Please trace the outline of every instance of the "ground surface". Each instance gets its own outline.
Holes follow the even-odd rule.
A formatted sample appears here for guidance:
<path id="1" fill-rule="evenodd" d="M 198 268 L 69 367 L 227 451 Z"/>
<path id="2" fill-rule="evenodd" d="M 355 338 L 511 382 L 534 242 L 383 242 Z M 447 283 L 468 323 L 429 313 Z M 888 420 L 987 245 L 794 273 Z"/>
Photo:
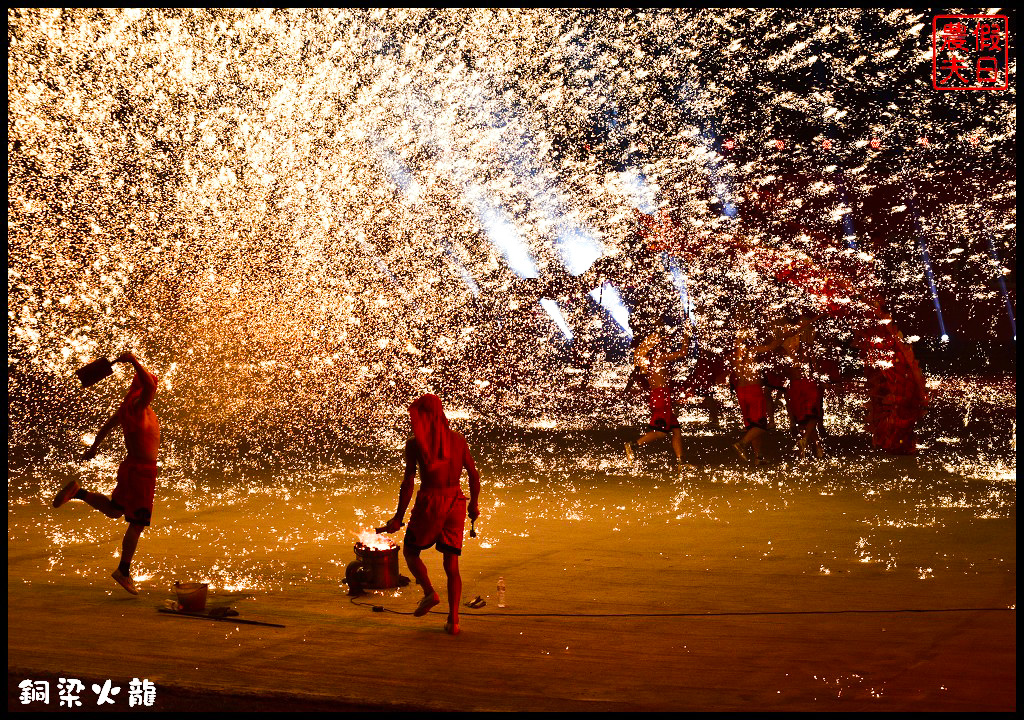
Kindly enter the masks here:
<path id="1" fill-rule="evenodd" d="M 794 463 L 779 443 L 768 468 L 753 470 L 729 454 L 734 433 L 715 434 L 698 418 L 686 426 L 689 465 L 680 471 L 668 467 L 667 445 L 650 449 L 631 465 L 621 456 L 620 445 L 634 430 L 566 430 L 539 426 L 494 431 L 463 422 L 485 478 L 477 538 L 465 540 L 463 603 L 480 595 L 488 605 L 463 611 L 461 636 L 443 634 L 444 612 L 415 619 L 416 585 L 350 598 L 343 581 L 357 532 L 384 522 L 393 511 L 400 475 L 399 454 L 389 448 L 311 472 L 224 470 L 189 478 L 168 459 L 153 527 L 143 535 L 134 569 L 143 592 L 130 597 L 110 580 L 124 527 L 77 502 L 53 511 L 47 500 L 74 472 L 102 491 L 109 491 L 117 450 L 87 469 L 26 467 L 9 472 L 8 613 L 9 710 L 57 709 L 62 677 L 83 680 L 82 710 L 97 709 L 92 685 L 109 681 L 123 689 L 105 709 L 128 711 L 128 685 L 135 677 L 155 684 L 155 710 L 243 709 L 672 710 L 1013 711 L 1016 707 L 1016 565 L 1014 397 L 990 413 L 985 433 L 967 432 L 983 411 L 953 423 L 955 404 L 946 404 L 948 427 L 930 426 L 919 458 L 880 457 L 867 453 L 864 435 L 833 436 L 826 461 Z M 230 606 L 244 619 L 283 624 L 283 628 L 175 617 L 156 612 L 171 597 L 174 580 L 210 581 L 209 607 Z M 20 682 L 49 681 L 50 702 L 20 703 Z M 440 558 L 431 550 L 427 563 L 444 597 Z M 508 608 L 497 608 L 497 577 L 505 577 Z"/>

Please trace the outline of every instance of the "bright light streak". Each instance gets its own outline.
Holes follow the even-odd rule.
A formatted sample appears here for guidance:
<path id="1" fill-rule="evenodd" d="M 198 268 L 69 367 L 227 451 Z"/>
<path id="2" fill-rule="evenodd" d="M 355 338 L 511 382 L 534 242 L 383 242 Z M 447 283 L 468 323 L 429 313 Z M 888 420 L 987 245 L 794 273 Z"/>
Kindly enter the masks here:
<path id="1" fill-rule="evenodd" d="M 452 258 L 456 263 L 457 268 L 461 276 L 474 297 L 480 296 L 480 291 L 479 287 L 472 276 L 466 269 L 466 268 Z"/>
<path id="2" fill-rule="evenodd" d="M 556 242 L 556 246 L 564 266 L 572 275 L 577 276 L 585 272 L 601 255 L 603 251 L 600 243 L 586 232 L 577 228 L 571 228 L 560 233 Z"/>
<path id="3" fill-rule="evenodd" d="M 501 250 L 509 266 L 521 278 L 538 278 L 538 270 L 526 244 L 515 225 L 506 213 L 483 198 L 481 190 L 475 188 L 470 190 L 469 196 L 477 213 L 478 218 L 491 243 Z"/>
<path id="4" fill-rule="evenodd" d="M 852 210 L 846 185 L 841 173 L 836 172 L 836 186 L 839 192 L 840 200 L 843 206 L 851 211 L 843 213 L 841 221 L 844 229 L 844 238 L 847 244 L 847 247 L 853 250 L 858 250 L 858 245 L 856 239 L 856 228 Z"/>
<path id="5" fill-rule="evenodd" d="M 695 323 L 694 314 L 694 306 L 687 291 L 687 279 L 679 265 L 678 261 L 665 253 L 662 257 L 666 259 L 671 274 L 673 283 L 679 293 L 682 309 L 685 317 L 689 319 L 691 323 Z"/>
<path id="6" fill-rule="evenodd" d="M 647 214 L 653 214 L 657 208 L 655 202 L 658 192 L 658 188 L 650 183 L 644 174 L 633 167 L 619 173 L 618 178 L 622 187 L 627 194 L 632 205 L 637 209 Z"/>
<path id="7" fill-rule="evenodd" d="M 944 322 L 942 310 L 932 269 L 932 265 L 924 234 L 915 204 L 914 191 L 911 186 L 907 186 L 906 190 L 907 204 L 912 214 L 913 227 L 925 272 L 926 277 L 931 296 L 935 307 L 940 334 L 943 342 L 948 342 L 949 338 Z"/>
<path id="8" fill-rule="evenodd" d="M 520 278 L 537 278 L 539 273 L 525 242 L 514 224 L 505 212 L 493 206 L 483 199 L 479 190 L 470 190 L 469 195 L 478 214 L 479 219 L 490 241 L 502 251 L 508 264 Z M 574 336 L 556 303 L 548 298 L 544 298 L 539 302 L 568 340 L 572 340 Z"/>
<path id="9" fill-rule="evenodd" d="M 590 291 L 589 295 L 607 311 L 628 336 L 631 338 L 635 335 L 629 325 L 629 312 L 615 287 L 606 282 L 600 288 L 596 288 Z"/>
<path id="10" fill-rule="evenodd" d="M 377 155 L 389 176 L 407 199 L 414 203 L 420 194 L 418 184 L 401 161 L 390 151 L 383 147 L 379 141 L 373 143 L 373 147 L 377 151 Z"/>
<path id="11" fill-rule="evenodd" d="M 539 301 L 541 305 L 560 329 L 568 340 L 572 340 L 574 336 L 571 329 L 566 322 L 556 302 L 548 298 L 543 298 Z"/>
<path id="12" fill-rule="evenodd" d="M 735 218 L 738 214 L 738 209 L 732 201 L 731 184 L 722 169 L 722 155 L 714 148 L 719 147 L 717 135 L 712 125 L 702 136 L 706 143 L 708 151 L 705 155 L 710 184 L 722 204 L 722 214 L 731 219 Z"/>
<path id="13" fill-rule="evenodd" d="M 1014 341 L 1016 341 L 1016 331 L 1015 316 L 1012 303 L 1010 298 L 1003 274 L 999 271 L 997 278 L 1011 327 Z M 988 240 L 991 257 L 996 268 L 1001 268 L 1001 264 L 992 235 L 988 234 Z"/>

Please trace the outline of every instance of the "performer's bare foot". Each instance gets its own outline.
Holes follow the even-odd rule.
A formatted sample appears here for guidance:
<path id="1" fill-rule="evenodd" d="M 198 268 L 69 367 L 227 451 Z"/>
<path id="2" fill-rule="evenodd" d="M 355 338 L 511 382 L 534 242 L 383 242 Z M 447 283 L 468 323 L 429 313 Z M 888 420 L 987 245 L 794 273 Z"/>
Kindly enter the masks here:
<path id="1" fill-rule="evenodd" d="M 451 616 L 449 616 L 444 626 L 445 632 L 451 635 L 457 635 L 461 632 L 460 625 L 452 620 Z"/>
<path id="2" fill-rule="evenodd" d="M 122 573 L 119 568 L 112 573 L 112 578 L 128 592 L 133 595 L 138 595 L 138 592 L 131 577 Z"/>
<path id="3" fill-rule="evenodd" d="M 749 458 L 743 445 L 742 441 L 732 444 L 732 446 L 743 460 L 748 460 Z"/>
<path id="4" fill-rule="evenodd" d="M 80 486 L 77 480 L 71 480 L 62 490 L 57 493 L 53 500 L 53 507 L 58 508 L 73 498 L 76 493 L 80 490 Z"/>
<path id="5" fill-rule="evenodd" d="M 807 444 L 807 437 L 800 437 L 797 444 L 798 452 L 798 457 L 802 459 L 806 458 L 808 449 Z"/>
<path id="6" fill-rule="evenodd" d="M 419 604 L 414 612 L 414 616 L 421 617 L 425 615 L 435 606 L 440 602 L 439 596 L 436 592 L 432 591 L 422 598 Z"/>

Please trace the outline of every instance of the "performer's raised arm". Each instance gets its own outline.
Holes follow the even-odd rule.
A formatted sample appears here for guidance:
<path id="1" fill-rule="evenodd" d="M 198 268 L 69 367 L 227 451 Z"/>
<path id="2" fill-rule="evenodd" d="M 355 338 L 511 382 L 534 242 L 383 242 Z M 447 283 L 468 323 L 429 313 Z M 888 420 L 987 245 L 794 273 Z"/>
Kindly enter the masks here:
<path id="1" fill-rule="evenodd" d="M 157 381 L 156 376 L 149 372 L 138 360 L 132 352 L 124 352 L 115 359 L 114 362 L 126 362 L 131 364 L 134 368 L 136 373 L 136 377 L 141 387 L 141 392 L 137 398 L 132 398 L 133 410 L 137 411 L 149 406 L 155 396 L 157 389 Z"/>

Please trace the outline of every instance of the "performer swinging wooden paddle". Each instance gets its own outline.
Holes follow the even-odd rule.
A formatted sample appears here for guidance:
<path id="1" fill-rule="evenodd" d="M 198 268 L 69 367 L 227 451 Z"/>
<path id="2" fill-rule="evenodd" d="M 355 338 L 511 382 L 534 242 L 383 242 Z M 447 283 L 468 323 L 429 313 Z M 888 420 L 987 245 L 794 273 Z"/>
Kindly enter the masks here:
<path id="1" fill-rule="evenodd" d="M 97 434 L 91 446 L 82 456 L 83 462 L 94 458 L 100 445 L 113 429 L 120 426 L 123 431 L 127 454 L 118 469 L 116 486 L 110 497 L 83 489 L 75 479 L 70 482 L 54 497 L 53 506 L 57 509 L 72 499 L 81 500 L 111 518 L 124 517 L 129 524 L 123 539 L 121 561 L 112 576 L 127 592 L 137 596 L 138 591 L 130 575 L 130 567 L 142 532 L 151 522 L 157 472 L 157 458 L 160 436 L 160 425 L 151 404 L 157 389 L 157 377 L 144 368 L 132 353 L 124 352 L 114 362 L 129 362 L 135 369 L 135 374 L 127 394 L 116 412 L 106 421 Z"/>

